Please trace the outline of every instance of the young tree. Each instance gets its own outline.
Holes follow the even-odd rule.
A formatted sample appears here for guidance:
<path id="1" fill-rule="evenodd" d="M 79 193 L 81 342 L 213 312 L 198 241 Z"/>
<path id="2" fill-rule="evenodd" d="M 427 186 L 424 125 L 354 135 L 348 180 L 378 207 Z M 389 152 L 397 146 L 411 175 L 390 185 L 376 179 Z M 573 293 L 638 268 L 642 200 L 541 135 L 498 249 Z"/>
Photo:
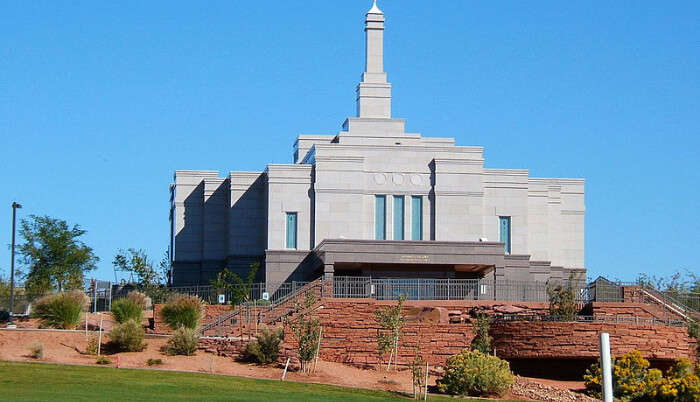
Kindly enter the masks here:
<path id="1" fill-rule="evenodd" d="M 387 371 L 390 370 L 392 359 L 397 356 L 398 344 L 405 321 L 404 315 L 402 313 L 402 308 L 406 299 L 405 295 L 401 295 L 396 306 L 390 306 L 380 309 L 375 312 L 375 319 L 380 328 L 377 331 L 377 336 L 378 350 L 380 357 L 390 351 L 389 363 L 388 361 Z"/>
<path id="2" fill-rule="evenodd" d="M 475 333 L 475 337 L 472 342 L 471 349 L 479 351 L 486 355 L 491 354 L 491 346 L 492 338 L 489 333 L 493 319 L 485 310 L 474 311 L 475 320 L 473 323 L 473 329 Z"/>
<path id="3" fill-rule="evenodd" d="M 54 289 L 60 292 L 67 290 L 82 289 L 85 273 L 95 269 L 99 258 L 93 254 L 93 250 L 79 239 L 87 232 L 76 225 L 71 228 L 66 221 L 45 216 L 38 216 L 32 215 L 27 219 L 22 220 L 19 233 L 24 242 L 18 249 L 23 265 L 28 271 L 24 276 L 26 289 L 32 293 L 45 293 Z"/>
<path id="4" fill-rule="evenodd" d="M 210 281 L 210 283 L 217 291 L 224 292 L 231 292 L 232 296 L 231 304 L 235 305 L 250 301 L 252 287 L 255 282 L 255 278 L 260 267 L 260 262 L 255 262 L 250 265 L 250 270 L 245 280 L 245 282 L 237 273 L 232 273 L 228 268 L 218 273 L 216 279 Z"/>
<path id="5" fill-rule="evenodd" d="M 550 315 L 569 321 L 573 321 L 577 312 L 576 295 L 570 282 L 567 284 L 555 284 L 548 286 L 547 291 L 549 299 L 549 307 Z"/>
<path id="6" fill-rule="evenodd" d="M 115 270 L 126 272 L 130 274 L 130 282 L 135 283 L 143 287 L 159 285 L 163 279 L 161 274 L 153 267 L 153 263 L 144 250 L 130 248 L 127 250 L 120 249 L 114 258 L 113 263 Z"/>
<path id="7" fill-rule="evenodd" d="M 292 320 L 286 319 L 286 323 L 289 327 L 297 343 L 297 351 L 303 373 L 310 373 L 311 369 L 310 363 L 316 356 L 321 334 L 320 328 L 320 320 L 313 312 L 309 311 L 317 302 L 316 294 L 308 293 L 302 303 L 297 302 L 295 306 L 296 317 Z"/>

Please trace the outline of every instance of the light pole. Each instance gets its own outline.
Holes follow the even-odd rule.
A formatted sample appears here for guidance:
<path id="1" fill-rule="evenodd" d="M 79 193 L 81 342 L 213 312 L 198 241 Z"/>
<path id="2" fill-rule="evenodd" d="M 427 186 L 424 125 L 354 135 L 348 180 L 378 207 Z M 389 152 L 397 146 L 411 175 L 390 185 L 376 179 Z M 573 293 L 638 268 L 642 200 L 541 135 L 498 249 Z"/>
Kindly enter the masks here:
<path id="1" fill-rule="evenodd" d="M 22 208 L 22 205 L 16 202 L 12 202 L 12 226 L 11 249 L 11 263 L 10 286 L 10 295 L 9 312 L 10 314 L 9 319 L 8 328 L 14 328 L 13 318 L 14 312 L 13 313 L 14 305 L 14 283 L 15 245 L 16 219 L 16 210 Z"/>

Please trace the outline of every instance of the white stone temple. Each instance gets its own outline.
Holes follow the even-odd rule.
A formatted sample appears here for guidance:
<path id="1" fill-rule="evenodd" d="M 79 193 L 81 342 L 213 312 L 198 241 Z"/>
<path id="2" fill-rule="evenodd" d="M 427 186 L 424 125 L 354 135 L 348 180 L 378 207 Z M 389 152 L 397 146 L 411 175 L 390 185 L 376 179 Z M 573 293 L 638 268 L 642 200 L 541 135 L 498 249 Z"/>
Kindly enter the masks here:
<path id="1" fill-rule="evenodd" d="M 385 16 L 375 2 L 365 16 L 366 49 L 365 71 L 357 88 L 357 113 L 343 122 L 340 132 L 321 135 L 299 135 L 294 145 L 294 164 L 269 164 L 264 171 L 252 172 L 235 171 L 222 178 L 217 171 L 176 171 L 171 189 L 171 226 L 172 284 L 178 286 L 208 284 L 224 267 L 243 275 L 253 261 L 262 263 L 258 279 L 270 282 L 311 280 L 323 276 L 367 276 L 379 278 L 446 278 L 545 281 L 551 278 L 567 279 L 572 273 L 585 275 L 584 252 L 584 179 L 563 178 L 532 178 L 527 170 L 484 168 L 483 147 L 456 145 L 454 138 L 428 137 L 406 131 L 405 119 L 392 117 L 392 90 L 383 64 Z"/>

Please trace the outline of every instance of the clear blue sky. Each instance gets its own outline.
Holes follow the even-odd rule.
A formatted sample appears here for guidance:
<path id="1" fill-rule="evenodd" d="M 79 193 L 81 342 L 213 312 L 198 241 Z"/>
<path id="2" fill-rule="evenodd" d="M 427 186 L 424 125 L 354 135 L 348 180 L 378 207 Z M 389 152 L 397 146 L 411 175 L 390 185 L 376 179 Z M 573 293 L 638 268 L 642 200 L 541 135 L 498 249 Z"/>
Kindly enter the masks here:
<path id="1" fill-rule="evenodd" d="M 306 0 L 302 1 L 114 2 L 4 1 L 0 31 L 0 244 L 10 244 L 11 201 L 24 203 L 21 215 L 46 214 L 80 224 L 88 233 L 85 240 L 102 260 L 96 277 L 113 278 L 111 262 L 117 248 L 144 248 L 157 262 L 168 245 L 168 189 L 174 169 L 262 170 L 267 163 L 290 163 L 294 138 L 301 133 L 337 133 L 344 118 L 354 114 L 354 88 L 363 69 L 363 19 L 371 0 Z M 680 269 L 700 271 L 695 253 L 700 243 L 700 177 L 698 162 L 700 143 L 700 1 L 528 2 L 383 0 L 379 3 L 387 15 L 386 69 L 394 86 L 394 116 L 407 118 L 407 130 L 429 136 L 454 136 L 459 144 L 485 146 L 487 168 L 528 168 L 535 177 L 583 177 L 587 178 L 586 261 L 590 274 L 632 280 L 639 272 L 667 274 Z M 9 251 L 0 248 L 0 271 L 9 272 Z"/>

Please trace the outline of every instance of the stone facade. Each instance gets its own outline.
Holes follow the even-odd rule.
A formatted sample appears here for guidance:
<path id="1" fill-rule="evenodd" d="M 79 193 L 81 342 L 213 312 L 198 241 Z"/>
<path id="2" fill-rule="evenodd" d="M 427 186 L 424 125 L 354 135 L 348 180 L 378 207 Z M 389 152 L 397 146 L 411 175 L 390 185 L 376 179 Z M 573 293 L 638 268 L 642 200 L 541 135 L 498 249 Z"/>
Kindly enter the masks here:
<path id="1" fill-rule="evenodd" d="M 567 278 L 572 271 L 585 274 L 584 249 L 584 179 L 532 178 L 527 170 L 486 168 L 482 146 L 457 146 L 453 138 L 426 137 L 406 130 L 406 121 L 391 115 L 391 86 L 383 69 L 384 31 L 385 16 L 377 7 L 366 14 L 366 63 L 362 81 L 357 88 L 357 116 L 346 119 L 338 133 L 323 135 L 299 135 L 294 147 L 294 164 L 271 164 L 262 172 L 232 172 L 224 178 L 214 171 L 176 171 L 171 189 L 171 252 L 173 263 L 172 283 L 176 285 L 206 284 L 223 266 L 243 274 L 253 260 L 264 263 L 260 279 L 275 282 L 312 279 L 321 274 L 332 274 L 336 269 L 312 254 L 328 240 L 382 240 L 428 242 L 481 243 L 486 250 L 495 245 L 514 268 L 483 267 L 479 274 L 519 280 L 546 280 L 551 277 Z M 295 227 L 290 235 L 287 213 L 295 213 Z M 456 260 L 447 262 L 445 272 L 455 273 Z M 413 260 L 423 254 L 409 250 L 402 253 Z M 381 212 L 376 196 L 385 196 L 385 205 Z M 404 261 L 394 261 L 399 271 Z M 508 218 L 507 230 L 500 218 Z"/>

